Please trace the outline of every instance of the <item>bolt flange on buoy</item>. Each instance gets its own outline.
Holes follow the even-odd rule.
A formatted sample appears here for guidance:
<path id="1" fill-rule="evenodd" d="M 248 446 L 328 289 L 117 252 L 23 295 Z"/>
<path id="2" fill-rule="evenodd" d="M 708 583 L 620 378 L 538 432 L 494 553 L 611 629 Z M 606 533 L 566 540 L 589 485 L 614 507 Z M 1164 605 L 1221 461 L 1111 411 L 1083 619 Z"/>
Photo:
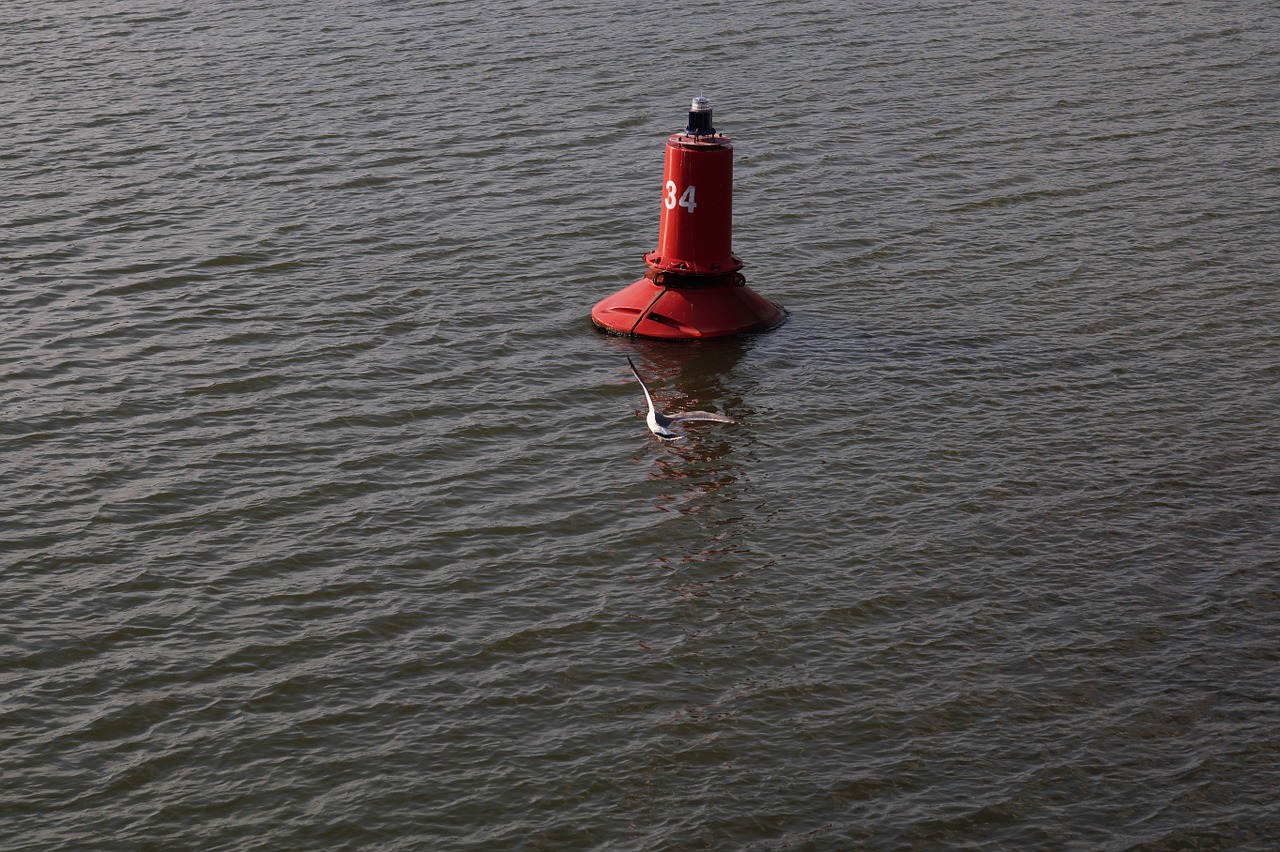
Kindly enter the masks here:
<path id="1" fill-rule="evenodd" d="M 740 271 L 744 263 L 731 251 L 732 198 L 732 145 L 728 137 L 714 131 L 710 101 L 700 97 L 693 99 L 685 131 L 672 134 L 666 142 L 658 247 L 643 257 L 649 269 L 643 278 L 593 306 L 592 321 L 606 331 L 633 336 L 686 341 L 768 330 L 785 320 L 785 310 L 750 289 Z"/>

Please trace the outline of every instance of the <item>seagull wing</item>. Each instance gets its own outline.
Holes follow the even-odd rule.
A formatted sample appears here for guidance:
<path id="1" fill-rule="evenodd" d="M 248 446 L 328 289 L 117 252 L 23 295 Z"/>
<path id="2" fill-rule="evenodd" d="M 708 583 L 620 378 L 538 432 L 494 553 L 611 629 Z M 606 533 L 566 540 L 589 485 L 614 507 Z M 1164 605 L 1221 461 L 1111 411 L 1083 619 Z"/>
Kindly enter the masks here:
<path id="1" fill-rule="evenodd" d="M 729 417 L 721 414 L 703 411 L 691 411 L 672 415 L 669 418 L 671 422 L 696 421 L 704 421 L 726 423 L 735 423 L 736 421 Z"/>
<path id="2" fill-rule="evenodd" d="M 649 409 L 652 413 L 656 411 L 653 400 L 644 382 L 629 356 L 627 359 L 632 373 L 640 384 L 644 393 Z"/>
<path id="3" fill-rule="evenodd" d="M 627 360 L 633 375 L 641 386 L 649 409 L 647 422 L 651 430 L 660 437 L 666 439 L 676 437 L 667 428 L 673 423 L 689 421 L 704 421 L 726 423 L 735 423 L 733 419 L 721 414 L 703 411 L 691 411 L 669 416 L 664 415 L 657 411 L 654 401 L 643 379 L 638 372 L 632 360 L 629 356 Z"/>

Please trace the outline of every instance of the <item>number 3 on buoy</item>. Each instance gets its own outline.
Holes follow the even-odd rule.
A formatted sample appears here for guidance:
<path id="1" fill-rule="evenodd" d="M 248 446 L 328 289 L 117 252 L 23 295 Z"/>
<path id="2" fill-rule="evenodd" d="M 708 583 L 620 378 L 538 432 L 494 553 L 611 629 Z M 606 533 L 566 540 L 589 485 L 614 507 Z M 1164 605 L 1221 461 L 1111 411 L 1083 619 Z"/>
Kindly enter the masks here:
<path id="1" fill-rule="evenodd" d="M 677 204 L 692 213 L 697 206 L 695 198 L 697 188 L 693 185 L 689 185 L 680 196 L 678 203 L 676 197 L 677 187 L 674 181 L 668 180 L 665 185 L 666 193 L 664 199 L 664 206 L 671 211 Z"/>

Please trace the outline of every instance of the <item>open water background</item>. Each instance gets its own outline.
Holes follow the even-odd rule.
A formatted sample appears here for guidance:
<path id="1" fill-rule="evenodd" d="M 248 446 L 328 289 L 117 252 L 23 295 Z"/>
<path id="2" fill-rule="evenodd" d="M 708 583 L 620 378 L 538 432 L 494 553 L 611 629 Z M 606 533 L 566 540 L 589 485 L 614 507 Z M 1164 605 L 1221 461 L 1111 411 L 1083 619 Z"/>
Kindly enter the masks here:
<path id="1" fill-rule="evenodd" d="M 61 2 L 16 0 L 0 16 L 0 777 L 0 845 L 7 849 L 1274 849 L 1280 846 L 1280 294 L 1280 8 L 1250 1 L 628 2 Z M 703 91 L 736 150 L 735 248 L 755 289 L 791 310 L 789 322 L 768 335 L 698 346 L 631 341 L 595 332 L 589 307 L 639 276 L 656 239 L 663 142 Z M 739 419 L 666 447 L 645 432 L 625 355 L 633 355 L 672 407 L 712 407 Z"/>

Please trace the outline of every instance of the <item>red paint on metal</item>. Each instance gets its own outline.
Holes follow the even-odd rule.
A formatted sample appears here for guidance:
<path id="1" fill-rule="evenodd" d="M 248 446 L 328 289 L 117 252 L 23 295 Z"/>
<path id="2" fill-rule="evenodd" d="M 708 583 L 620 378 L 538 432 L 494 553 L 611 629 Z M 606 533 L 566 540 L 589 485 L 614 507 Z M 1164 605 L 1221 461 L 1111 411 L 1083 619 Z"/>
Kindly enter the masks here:
<path id="1" fill-rule="evenodd" d="M 697 136 L 678 133 L 669 137 L 666 147 L 658 248 L 645 256 L 646 263 L 653 269 L 696 275 L 716 275 L 740 269 L 744 263 L 731 252 L 732 215 L 732 145 L 725 135 Z"/>
<path id="2" fill-rule="evenodd" d="M 627 335 L 672 340 L 690 340 L 719 337 L 760 331 L 777 326 L 785 317 L 784 311 L 743 283 L 693 286 L 669 286 L 656 282 L 651 274 L 596 304 L 592 312 L 592 320 L 603 329 Z"/>
<path id="3" fill-rule="evenodd" d="M 738 271 L 744 263 L 731 251 L 732 217 L 732 145 L 727 136 L 713 132 L 674 134 L 667 139 L 661 200 L 658 247 L 644 257 L 650 271 L 643 278 L 593 306 L 592 319 L 601 329 L 626 335 L 676 340 L 711 338 L 765 330 L 780 324 L 786 318 L 783 309 L 753 291 Z"/>

